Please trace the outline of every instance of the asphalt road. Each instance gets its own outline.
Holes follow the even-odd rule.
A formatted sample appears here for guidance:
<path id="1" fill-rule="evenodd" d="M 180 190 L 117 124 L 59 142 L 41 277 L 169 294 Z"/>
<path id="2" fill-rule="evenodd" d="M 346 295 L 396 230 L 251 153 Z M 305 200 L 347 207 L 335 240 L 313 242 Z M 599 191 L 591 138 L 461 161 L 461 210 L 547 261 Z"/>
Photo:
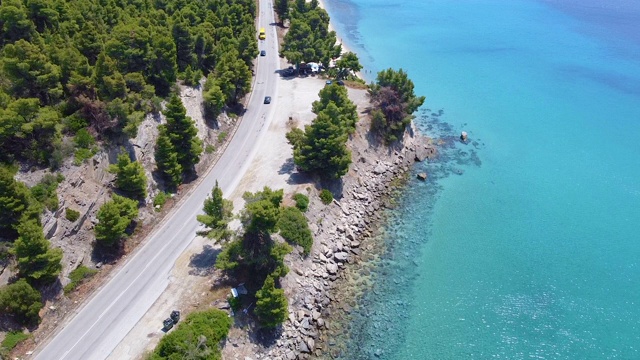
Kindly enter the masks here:
<path id="1" fill-rule="evenodd" d="M 278 48 L 271 0 L 261 0 L 258 26 L 266 29 L 267 39 L 259 41 L 259 50 L 266 50 L 266 56 L 258 56 L 255 82 L 247 110 L 236 133 L 219 161 L 204 177 L 199 185 L 187 194 L 160 226 L 151 234 L 149 239 L 117 269 L 113 271 L 110 278 L 73 317 L 69 319 L 48 343 L 36 352 L 35 359 L 44 360 L 64 359 L 73 360 L 105 359 L 141 318 L 168 286 L 170 272 L 176 260 L 192 241 L 199 226 L 195 216 L 201 212 L 204 199 L 209 195 L 217 180 L 225 195 L 231 194 L 246 171 L 254 156 L 259 142 L 268 129 L 277 100 L 277 76 L 276 71 L 279 67 Z M 271 104 L 263 104 L 265 95 L 273 97 Z M 157 319 L 160 328 L 163 319 Z"/>

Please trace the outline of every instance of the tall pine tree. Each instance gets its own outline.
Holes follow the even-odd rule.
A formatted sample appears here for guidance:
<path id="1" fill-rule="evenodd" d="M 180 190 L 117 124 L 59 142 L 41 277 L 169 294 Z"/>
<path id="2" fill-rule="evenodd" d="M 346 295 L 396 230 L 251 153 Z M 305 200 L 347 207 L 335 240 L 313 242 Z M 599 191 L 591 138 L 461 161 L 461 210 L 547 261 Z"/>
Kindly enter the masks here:
<path id="1" fill-rule="evenodd" d="M 173 145 L 172 144 L 165 125 L 159 125 L 159 136 L 156 143 L 155 152 L 155 158 L 158 170 L 164 178 L 166 183 L 166 187 L 172 189 L 177 187 L 181 183 L 182 175 L 182 167 L 178 161 L 178 155 Z"/>
<path id="2" fill-rule="evenodd" d="M 110 166 L 109 170 L 116 174 L 115 186 L 121 191 L 135 198 L 142 199 L 146 197 L 147 191 L 146 193 L 147 180 L 144 169 L 138 161 L 132 162 L 128 154 L 124 148 L 121 148 L 121 152 L 118 156 L 116 164 Z"/>
<path id="3" fill-rule="evenodd" d="M 227 225 L 232 218 L 233 204 L 232 202 L 223 198 L 223 193 L 216 180 L 215 188 L 214 186 L 211 196 L 205 200 L 203 210 L 206 215 L 198 215 L 196 219 L 210 229 L 208 236 L 217 240 L 228 237 Z"/>
<path id="4" fill-rule="evenodd" d="M 304 171 L 313 172 L 330 179 L 337 179 L 346 174 L 351 163 L 351 153 L 346 146 L 346 142 L 348 138 L 346 130 L 340 120 L 339 116 L 332 116 L 328 114 L 338 114 L 335 104 L 329 104 L 325 110 L 319 112 L 317 117 L 310 126 L 306 126 L 304 136 L 294 144 L 294 161 L 297 166 Z"/>
<path id="5" fill-rule="evenodd" d="M 256 292 L 256 305 L 255 312 L 262 325 L 265 327 L 272 328 L 277 326 L 284 322 L 288 314 L 288 302 L 283 289 L 277 289 L 275 286 L 275 282 L 273 276 L 269 275 L 266 279 L 261 289 Z"/>
<path id="6" fill-rule="evenodd" d="M 194 122 L 190 117 L 186 116 L 186 110 L 180 99 L 177 95 L 173 95 L 170 100 L 164 113 L 167 120 L 166 128 L 168 137 L 176 152 L 178 162 L 182 167 L 183 172 L 190 172 L 194 170 L 194 166 L 199 162 L 200 155 L 202 152 L 202 142 L 197 136 L 197 129 Z"/>
<path id="7" fill-rule="evenodd" d="M 12 251 L 15 254 L 20 275 L 34 282 L 48 283 L 56 279 L 62 268 L 60 261 L 62 258 L 62 250 L 58 248 L 51 248 L 49 241 L 45 238 L 42 227 L 37 220 L 31 219 L 23 218 L 17 228 L 19 235 L 13 246 Z"/>

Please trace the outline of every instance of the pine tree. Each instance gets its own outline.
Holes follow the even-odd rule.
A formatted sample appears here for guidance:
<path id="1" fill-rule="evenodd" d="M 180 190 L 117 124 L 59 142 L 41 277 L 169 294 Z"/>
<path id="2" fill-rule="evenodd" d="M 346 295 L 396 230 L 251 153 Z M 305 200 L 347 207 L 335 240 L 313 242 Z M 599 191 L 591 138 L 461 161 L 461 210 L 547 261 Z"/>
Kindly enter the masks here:
<path id="1" fill-rule="evenodd" d="M 290 17 L 289 0 L 276 0 L 274 6 L 274 8 L 278 16 L 279 22 L 280 20 L 280 25 L 283 26 L 284 25 L 284 21 Z"/>
<path id="2" fill-rule="evenodd" d="M 36 290 L 24 279 L 21 279 L 16 282 L 0 289 L 0 313 L 6 313 L 13 314 L 22 324 L 27 325 L 37 324 L 40 320 L 39 311 L 42 307 L 42 298 L 40 293 Z"/>
<path id="3" fill-rule="evenodd" d="M 339 119 L 333 118 L 327 114 L 332 109 L 328 109 L 320 112 L 311 125 L 306 127 L 304 137 L 294 149 L 294 162 L 301 170 L 317 173 L 324 177 L 332 179 L 336 179 L 346 174 L 351 163 L 351 152 L 346 148 L 347 135 L 341 124 Z M 332 103 L 329 107 L 336 107 Z"/>
<path id="4" fill-rule="evenodd" d="M 190 117 L 186 116 L 186 110 L 178 96 L 173 95 L 170 100 L 164 113 L 167 119 L 166 130 L 170 140 L 176 152 L 178 162 L 182 167 L 182 171 L 193 171 L 194 167 L 199 161 L 200 154 L 202 153 L 202 142 L 197 136 L 197 129 L 194 122 Z"/>
<path id="5" fill-rule="evenodd" d="M 146 198 L 147 179 L 142 165 L 138 162 L 132 162 L 128 154 L 123 147 L 117 159 L 117 164 L 111 165 L 109 171 L 116 173 L 116 179 L 115 183 L 117 188 L 135 198 L 142 199 Z"/>
<path id="6" fill-rule="evenodd" d="M 337 122 L 349 133 L 353 133 L 358 119 L 357 106 L 349 99 L 347 90 L 344 86 L 334 85 L 323 87 L 319 93 L 319 100 L 313 102 L 312 106 L 312 110 L 316 115 L 323 111 L 334 120 L 338 120 Z"/>
<path id="7" fill-rule="evenodd" d="M 155 152 L 155 158 L 158 169 L 165 179 L 167 188 L 174 188 L 181 183 L 182 175 L 182 167 L 178 161 L 178 155 L 167 133 L 165 125 L 161 125 L 159 128 L 159 134 L 156 145 Z"/>
<path id="8" fill-rule="evenodd" d="M 18 227 L 19 237 L 15 242 L 11 251 L 15 255 L 18 269 L 21 276 L 36 282 L 47 283 L 56 279 L 62 268 L 60 261 L 62 258 L 62 250 L 58 248 L 50 248 L 50 243 L 44 236 L 42 227 L 37 220 L 23 218 Z"/>
<path id="9" fill-rule="evenodd" d="M 15 171 L 4 166 L 0 166 L 0 237 L 10 240 L 15 239 L 18 235 L 16 228 L 21 218 L 25 217 L 38 220 L 42 210 L 34 198 L 25 184 L 14 179 Z"/>
<path id="10" fill-rule="evenodd" d="M 104 203 L 98 212 L 97 216 L 98 222 L 95 227 L 96 239 L 102 244 L 108 246 L 112 246 L 125 236 L 125 232 L 131 223 L 138 215 L 137 202 L 133 200 L 123 197 L 114 194 L 112 200 Z"/>
<path id="11" fill-rule="evenodd" d="M 233 204 L 232 202 L 223 198 L 223 193 L 216 180 L 215 188 L 214 186 L 211 196 L 205 200 L 203 210 L 206 215 L 198 215 L 196 219 L 210 229 L 209 237 L 219 240 L 219 239 L 228 237 L 227 225 L 232 218 Z"/>
<path id="12" fill-rule="evenodd" d="M 266 279 L 261 289 L 256 292 L 256 305 L 255 312 L 263 327 L 273 328 L 283 323 L 287 316 L 288 310 L 288 303 L 283 289 L 276 289 L 274 279 L 270 274 Z"/>

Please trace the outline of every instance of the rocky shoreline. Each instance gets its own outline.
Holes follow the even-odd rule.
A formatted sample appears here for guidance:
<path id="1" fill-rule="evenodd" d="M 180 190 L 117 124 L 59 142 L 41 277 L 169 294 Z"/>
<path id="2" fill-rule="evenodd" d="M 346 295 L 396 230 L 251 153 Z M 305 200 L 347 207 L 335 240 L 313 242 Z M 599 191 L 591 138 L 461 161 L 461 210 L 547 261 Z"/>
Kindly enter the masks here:
<path id="1" fill-rule="evenodd" d="M 383 218 L 382 213 L 387 206 L 385 201 L 411 169 L 415 162 L 434 158 L 437 152 L 430 139 L 419 134 L 413 129 L 406 135 L 402 145 L 392 149 L 382 145 L 372 145 L 370 135 L 364 129 L 367 124 L 359 124 L 360 132 L 350 142 L 354 162 L 342 183 L 342 197 L 327 206 L 313 200 L 308 215 L 310 225 L 314 233 L 314 245 L 311 253 L 306 259 L 290 257 L 288 264 L 292 271 L 283 279 L 282 284 L 289 299 L 289 317 L 283 325 L 282 334 L 275 344 L 265 350 L 264 359 L 306 359 L 314 356 L 320 357 L 327 352 L 329 345 L 321 340 L 321 332 L 327 328 L 331 313 L 330 306 L 339 300 L 339 289 L 336 282 L 344 276 L 344 269 L 351 263 L 355 263 L 375 248 L 375 244 L 369 242 Z"/>

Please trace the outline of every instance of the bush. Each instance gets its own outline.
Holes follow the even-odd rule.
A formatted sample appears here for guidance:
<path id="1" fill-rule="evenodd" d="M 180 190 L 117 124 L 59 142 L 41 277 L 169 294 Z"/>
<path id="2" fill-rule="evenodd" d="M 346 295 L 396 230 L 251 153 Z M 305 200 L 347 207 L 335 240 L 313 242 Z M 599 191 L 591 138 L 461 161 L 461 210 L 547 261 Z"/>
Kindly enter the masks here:
<path id="1" fill-rule="evenodd" d="M 327 205 L 331 203 L 333 201 L 333 197 L 332 193 L 328 190 L 327 189 L 323 189 L 320 193 L 320 195 L 319 196 L 323 204 Z"/>
<path id="2" fill-rule="evenodd" d="M 69 276 L 71 282 L 64 287 L 64 293 L 67 294 L 74 290 L 78 286 L 82 283 L 84 279 L 90 278 L 98 272 L 97 270 L 89 268 L 83 265 L 81 265 L 70 273 Z"/>
<path id="3" fill-rule="evenodd" d="M 64 180 L 64 176 L 61 174 L 56 175 L 52 174 L 46 174 L 40 181 L 37 185 L 33 186 L 30 190 L 34 197 L 44 206 L 51 211 L 55 211 L 59 207 L 59 202 L 56 189 L 57 191 L 58 184 Z"/>
<path id="4" fill-rule="evenodd" d="M 154 207 L 159 206 L 161 209 L 163 206 L 166 202 L 168 198 L 168 194 L 165 192 L 159 192 L 154 198 L 153 203 Z"/>
<path id="5" fill-rule="evenodd" d="M 95 155 L 96 151 L 91 149 L 90 149 L 78 148 L 80 149 L 76 149 L 76 151 L 74 155 L 74 160 L 73 164 L 76 166 L 79 166 L 87 160 L 91 158 Z"/>
<path id="6" fill-rule="evenodd" d="M 307 211 L 309 203 L 309 198 L 305 195 L 300 193 L 296 193 L 293 197 L 294 201 L 296 202 L 296 206 L 300 211 L 305 212 Z"/>
<path id="7" fill-rule="evenodd" d="M 28 334 L 26 334 L 20 331 L 12 331 L 8 333 L 7 333 L 4 340 L 2 341 L 1 346 L 8 351 L 10 351 L 19 343 L 29 338 L 31 336 Z"/>
<path id="8" fill-rule="evenodd" d="M 225 131 L 219 133 L 217 139 L 219 143 L 220 143 L 224 142 L 227 136 L 227 132 L 223 132 Z"/>
<path id="9" fill-rule="evenodd" d="M 79 219 L 80 216 L 80 212 L 77 211 L 70 208 L 66 208 L 65 215 L 66 219 L 72 222 L 74 222 Z"/>
<path id="10" fill-rule="evenodd" d="M 210 144 L 207 145 L 206 145 L 205 149 L 205 153 L 210 154 L 214 152 L 215 152 L 216 149 L 215 146 L 214 146 Z"/>
<path id="11" fill-rule="evenodd" d="M 154 359 L 183 359 L 185 354 L 193 354 L 193 359 L 221 359 L 219 344 L 227 335 L 232 323 L 231 318 L 223 311 L 216 309 L 211 309 L 206 311 L 193 313 L 188 316 L 184 321 L 179 324 L 175 330 L 161 339 L 151 358 Z"/>
<path id="12" fill-rule="evenodd" d="M 25 325 L 30 324 L 36 324 L 40 322 L 39 312 L 42 307 L 42 301 L 41 294 L 36 290 L 24 279 L 21 279 L 16 282 L 0 289 L 0 312 L 8 313 L 14 315 L 18 321 Z"/>
<path id="13" fill-rule="evenodd" d="M 308 255 L 311 249 L 313 242 L 313 238 L 306 218 L 302 212 L 296 207 L 286 207 L 281 211 L 281 215 L 278 223 L 278 227 L 280 230 L 280 235 L 289 242 L 302 246 L 304 250 L 304 254 Z"/>

